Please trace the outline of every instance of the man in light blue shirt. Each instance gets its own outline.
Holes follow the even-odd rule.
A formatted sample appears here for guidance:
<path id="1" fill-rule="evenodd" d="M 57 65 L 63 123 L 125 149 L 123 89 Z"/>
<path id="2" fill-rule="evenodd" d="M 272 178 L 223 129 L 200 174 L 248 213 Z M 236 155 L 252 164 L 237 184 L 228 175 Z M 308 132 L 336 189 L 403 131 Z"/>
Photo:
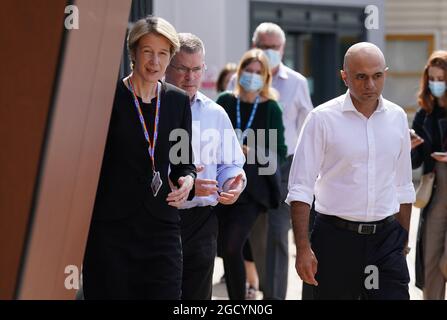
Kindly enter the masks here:
<path id="1" fill-rule="evenodd" d="M 202 42 L 197 36 L 187 33 L 180 33 L 179 37 L 181 46 L 180 50 L 172 59 L 166 73 L 166 81 L 186 91 L 191 99 L 192 123 L 192 141 L 195 163 L 198 169 L 198 174 L 195 184 L 195 197 L 181 206 L 183 262 L 182 299 L 191 300 L 211 299 L 212 287 L 212 278 L 217 247 L 217 233 L 218 227 L 216 214 L 212 210 L 218 203 L 231 204 L 235 202 L 245 187 L 246 180 L 243 168 L 245 158 L 229 118 L 225 110 L 213 101 L 198 91 L 205 66 L 204 61 L 205 50 Z"/>

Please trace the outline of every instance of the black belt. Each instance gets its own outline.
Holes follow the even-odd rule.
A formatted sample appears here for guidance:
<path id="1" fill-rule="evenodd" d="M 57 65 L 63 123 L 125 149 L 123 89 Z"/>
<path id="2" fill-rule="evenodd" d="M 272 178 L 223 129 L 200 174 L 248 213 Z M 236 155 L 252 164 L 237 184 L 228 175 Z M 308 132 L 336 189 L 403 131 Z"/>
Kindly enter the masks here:
<path id="1" fill-rule="evenodd" d="M 388 216 L 388 217 L 382 220 L 370 222 L 356 222 L 343 219 L 336 216 L 327 215 L 323 214 L 319 214 L 319 218 L 327 222 L 328 222 L 337 227 L 358 233 L 359 234 L 363 234 L 367 235 L 374 234 L 378 232 L 386 226 L 395 220 L 395 215 Z"/>

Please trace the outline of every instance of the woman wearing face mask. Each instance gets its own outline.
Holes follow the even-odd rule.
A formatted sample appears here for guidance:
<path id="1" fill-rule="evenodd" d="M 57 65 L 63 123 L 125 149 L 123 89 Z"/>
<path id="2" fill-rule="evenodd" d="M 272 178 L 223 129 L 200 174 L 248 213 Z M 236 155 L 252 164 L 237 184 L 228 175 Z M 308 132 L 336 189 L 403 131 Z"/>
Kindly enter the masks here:
<path id="1" fill-rule="evenodd" d="M 421 81 L 418 99 L 421 108 L 416 114 L 413 124 L 413 130 L 425 141 L 412 149 L 412 163 L 414 169 L 423 166 L 423 174 L 435 172 L 435 181 L 430 201 L 421 213 L 417 240 L 416 261 L 416 285 L 423 290 L 424 299 L 445 299 L 445 292 L 447 276 L 447 155 L 437 155 L 437 152 L 447 152 L 447 94 L 446 90 L 447 72 L 447 51 L 436 51 L 430 57 L 424 71 Z"/>
<path id="2" fill-rule="evenodd" d="M 279 206 L 279 179 L 275 173 L 279 171 L 280 163 L 285 160 L 287 149 L 284 142 L 284 132 L 281 109 L 276 101 L 277 93 L 271 86 L 271 74 L 266 56 L 261 49 L 252 49 L 244 54 L 238 66 L 236 87 L 233 92 L 226 92 L 220 95 L 217 101 L 227 112 L 237 133 L 247 159 L 244 169 L 247 176 L 247 187 L 234 205 L 219 207 L 219 235 L 222 246 L 222 252 L 229 298 L 241 300 L 245 298 L 246 282 L 243 255 L 243 247 L 259 214 L 267 209 Z M 261 170 L 267 167 L 272 169 L 263 174 Z M 269 130 L 277 134 L 269 138 Z M 252 140 L 256 135 L 256 141 Z"/>

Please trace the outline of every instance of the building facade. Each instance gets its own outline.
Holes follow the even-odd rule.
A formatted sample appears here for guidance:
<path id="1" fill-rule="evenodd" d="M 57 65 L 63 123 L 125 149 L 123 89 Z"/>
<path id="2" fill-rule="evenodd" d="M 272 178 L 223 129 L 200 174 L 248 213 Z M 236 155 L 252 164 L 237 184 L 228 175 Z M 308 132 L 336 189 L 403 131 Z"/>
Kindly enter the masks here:
<path id="1" fill-rule="evenodd" d="M 387 61 L 390 68 L 385 93 L 388 98 L 402 106 L 406 109 L 410 121 L 418 107 L 416 97 L 419 85 L 419 81 L 426 61 L 433 50 L 447 49 L 447 1 L 439 0 L 427 0 L 422 2 L 415 0 L 386 0 L 385 5 L 385 44 Z"/>
<path id="2" fill-rule="evenodd" d="M 199 36 L 204 42 L 207 49 L 206 60 L 208 68 L 202 90 L 213 98 L 215 96 L 214 83 L 221 68 L 228 62 L 238 62 L 243 53 L 250 48 L 252 32 L 259 23 L 268 21 L 278 23 L 286 31 L 287 41 L 284 63 L 306 76 L 309 83 L 313 103 L 317 105 L 345 91 L 345 87 L 341 81 L 339 75 L 345 50 L 352 44 L 359 41 L 372 41 L 383 49 L 385 41 L 384 30 L 384 0 L 320 0 L 306 1 L 300 0 L 278 1 L 224 0 L 209 1 L 205 0 L 153 0 L 153 13 L 163 17 L 172 23 L 179 32 L 191 32 Z M 367 21 L 376 20 L 368 27 Z"/>

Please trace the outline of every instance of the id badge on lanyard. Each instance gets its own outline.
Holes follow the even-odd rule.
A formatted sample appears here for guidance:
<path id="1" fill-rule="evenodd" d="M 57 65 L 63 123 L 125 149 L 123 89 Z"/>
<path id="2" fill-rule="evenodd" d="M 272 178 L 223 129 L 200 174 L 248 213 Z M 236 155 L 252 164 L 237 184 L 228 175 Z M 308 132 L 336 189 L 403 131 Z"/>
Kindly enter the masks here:
<path id="1" fill-rule="evenodd" d="M 161 178 L 160 176 L 160 172 L 158 171 L 153 171 L 153 176 L 151 184 L 151 187 L 154 197 L 156 197 L 163 183 Z"/>
<path id="2" fill-rule="evenodd" d="M 161 88 L 161 84 L 157 82 L 157 98 L 155 114 L 154 128 L 153 135 L 153 139 L 151 140 L 148 132 L 138 99 L 135 93 L 132 81 L 130 77 L 128 79 L 130 86 L 134 99 L 134 103 L 138 113 L 140 122 L 142 126 L 143 131 L 145 138 L 149 145 L 148 148 L 149 155 L 152 161 L 152 172 L 153 174 L 151 184 L 150 186 L 154 197 L 156 197 L 160 190 L 162 186 L 163 182 L 161 178 L 160 172 L 155 170 L 155 148 L 158 136 L 159 114 L 161 96 L 160 98 Z"/>

